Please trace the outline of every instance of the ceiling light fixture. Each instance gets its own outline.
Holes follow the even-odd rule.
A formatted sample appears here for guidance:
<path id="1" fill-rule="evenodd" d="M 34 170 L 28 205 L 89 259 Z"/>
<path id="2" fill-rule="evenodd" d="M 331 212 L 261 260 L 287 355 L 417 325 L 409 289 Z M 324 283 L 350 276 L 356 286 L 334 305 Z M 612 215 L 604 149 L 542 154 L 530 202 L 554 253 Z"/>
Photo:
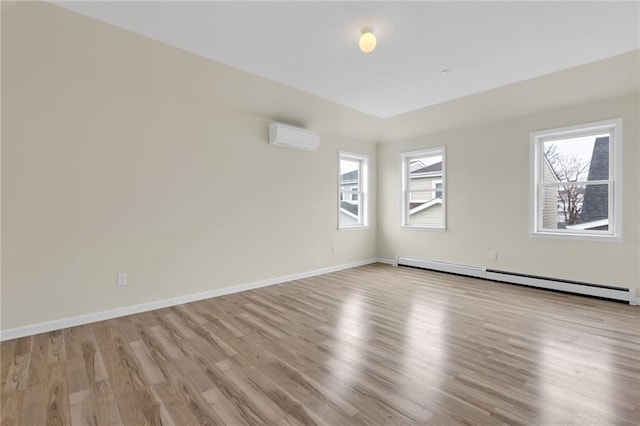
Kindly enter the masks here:
<path id="1" fill-rule="evenodd" d="M 373 33 L 373 27 L 364 27 L 361 31 L 361 36 L 359 40 L 359 47 L 362 52 L 366 53 L 370 53 L 375 49 L 377 42 L 375 35 Z"/>

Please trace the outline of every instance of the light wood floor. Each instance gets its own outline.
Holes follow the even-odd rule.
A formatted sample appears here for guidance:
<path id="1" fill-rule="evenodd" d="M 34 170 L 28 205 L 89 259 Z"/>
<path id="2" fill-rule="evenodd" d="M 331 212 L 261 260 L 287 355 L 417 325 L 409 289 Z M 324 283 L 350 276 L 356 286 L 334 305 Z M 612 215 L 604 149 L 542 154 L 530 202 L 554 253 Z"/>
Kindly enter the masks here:
<path id="1" fill-rule="evenodd" d="M 640 307 L 407 268 L 372 265 L 228 296 L 9 341 L 1 343 L 1 377 L 2 425 L 75 425 L 318 424 L 339 425 L 362 424 L 488 425 L 507 424 L 556 425 L 640 425 Z"/>

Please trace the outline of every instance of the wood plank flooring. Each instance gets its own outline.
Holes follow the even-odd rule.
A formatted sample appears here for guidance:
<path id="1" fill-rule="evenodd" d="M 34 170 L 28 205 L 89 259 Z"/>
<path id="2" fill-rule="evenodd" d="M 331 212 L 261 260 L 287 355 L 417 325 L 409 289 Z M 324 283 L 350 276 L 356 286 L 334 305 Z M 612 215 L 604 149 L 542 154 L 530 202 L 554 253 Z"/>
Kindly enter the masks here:
<path id="1" fill-rule="evenodd" d="M 279 285 L 0 343 L 1 425 L 280 425 L 315 424 L 338 425 L 503 425 L 640 425 L 640 308 L 617 303 L 401 267 L 376 264 Z"/>

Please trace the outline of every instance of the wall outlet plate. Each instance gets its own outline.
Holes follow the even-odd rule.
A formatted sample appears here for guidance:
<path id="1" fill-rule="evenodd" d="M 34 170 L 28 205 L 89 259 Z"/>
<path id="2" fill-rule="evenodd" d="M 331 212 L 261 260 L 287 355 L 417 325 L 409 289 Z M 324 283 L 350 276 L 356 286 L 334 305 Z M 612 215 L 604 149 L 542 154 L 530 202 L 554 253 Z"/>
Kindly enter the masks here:
<path id="1" fill-rule="evenodd" d="M 125 273 L 118 273 L 117 276 L 117 282 L 118 286 L 126 286 L 127 284 L 127 274 Z"/>
<path id="2" fill-rule="evenodd" d="M 497 261 L 497 256 L 498 256 L 497 252 L 491 251 L 493 252 L 489 252 L 489 259 L 492 261 Z"/>

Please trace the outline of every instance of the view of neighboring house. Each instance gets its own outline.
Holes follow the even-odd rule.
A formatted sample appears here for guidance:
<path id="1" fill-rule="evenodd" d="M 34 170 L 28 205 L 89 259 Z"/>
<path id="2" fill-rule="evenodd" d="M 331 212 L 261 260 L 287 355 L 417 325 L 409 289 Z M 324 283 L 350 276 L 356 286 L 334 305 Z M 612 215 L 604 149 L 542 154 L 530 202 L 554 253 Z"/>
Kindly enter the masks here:
<path id="1" fill-rule="evenodd" d="M 340 176 L 340 223 L 343 225 L 354 225 L 359 223 L 359 194 L 352 191 L 358 191 L 359 174 L 360 170 L 358 169 L 345 173 Z"/>
<path id="2" fill-rule="evenodd" d="M 432 224 L 436 225 L 442 222 L 442 160 L 426 166 L 419 159 L 411 162 L 410 166 L 409 183 L 409 188 L 411 192 L 411 198 L 409 204 L 409 222 L 413 224 Z"/>
<path id="3" fill-rule="evenodd" d="M 542 214 L 543 220 L 543 229 L 563 229 L 566 227 L 564 210 L 560 198 L 560 188 L 551 191 L 550 188 L 545 188 L 543 198 L 544 201 Z M 544 182 L 551 182 L 556 183 L 560 181 L 553 169 L 553 168 L 545 153 L 543 168 Z"/>
<path id="4" fill-rule="evenodd" d="M 409 217 L 412 224 L 437 224 L 441 222 L 442 212 L 442 161 L 425 166 L 421 160 L 415 160 L 410 163 L 410 185 L 411 195 Z M 358 190 L 359 170 L 354 170 L 340 175 L 340 224 L 357 224 L 359 220 L 359 194 L 353 192 Z"/>
<path id="5" fill-rule="evenodd" d="M 598 185 L 588 185 L 584 192 L 583 205 L 578 219 L 575 224 L 566 226 L 567 229 L 584 230 L 607 230 L 609 225 L 608 188 L 608 184 L 600 184 Z M 599 180 L 609 180 L 609 137 L 600 137 L 595 140 L 588 176 L 588 181 Z"/>

